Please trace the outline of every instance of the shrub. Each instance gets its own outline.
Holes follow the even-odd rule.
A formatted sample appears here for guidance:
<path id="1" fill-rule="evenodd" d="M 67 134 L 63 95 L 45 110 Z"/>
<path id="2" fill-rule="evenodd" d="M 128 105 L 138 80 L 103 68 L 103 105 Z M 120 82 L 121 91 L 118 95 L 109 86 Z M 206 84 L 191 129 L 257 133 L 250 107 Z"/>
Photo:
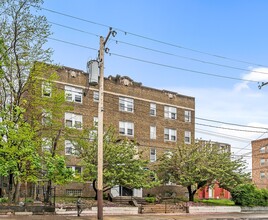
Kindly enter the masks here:
<path id="1" fill-rule="evenodd" d="M 245 206 L 250 206 L 248 207 L 257 206 L 267 206 L 268 204 L 268 190 L 266 189 L 258 189 L 255 185 L 251 184 L 241 184 L 236 187 L 231 191 L 232 199 L 235 203 L 236 205 Z"/>
<path id="2" fill-rule="evenodd" d="M 145 201 L 149 203 L 155 203 L 156 202 L 156 198 L 154 197 L 145 197 Z"/>
<path id="3" fill-rule="evenodd" d="M 0 203 L 7 203 L 8 202 L 8 198 L 4 197 L 2 198 L 0 198 Z"/>

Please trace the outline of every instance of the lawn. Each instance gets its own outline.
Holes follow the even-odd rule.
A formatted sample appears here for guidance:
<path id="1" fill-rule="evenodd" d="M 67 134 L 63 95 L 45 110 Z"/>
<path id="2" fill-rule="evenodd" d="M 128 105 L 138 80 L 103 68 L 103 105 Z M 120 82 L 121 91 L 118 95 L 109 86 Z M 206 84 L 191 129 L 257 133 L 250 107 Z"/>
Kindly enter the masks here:
<path id="1" fill-rule="evenodd" d="M 233 201 L 232 200 L 224 199 L 205 199 L 201 200 L 198 200 L 195 202 L 199 202 L 204 203 L 208 205 L 223 206 L 231 206 L 235 205 Z"/>

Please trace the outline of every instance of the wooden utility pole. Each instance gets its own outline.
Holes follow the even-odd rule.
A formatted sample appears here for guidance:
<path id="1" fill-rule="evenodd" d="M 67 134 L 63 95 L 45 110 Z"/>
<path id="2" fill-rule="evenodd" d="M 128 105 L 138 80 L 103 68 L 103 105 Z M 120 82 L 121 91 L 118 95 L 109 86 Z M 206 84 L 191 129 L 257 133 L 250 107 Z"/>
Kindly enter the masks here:
<path id="1" fill-rule="evenodd" d="M 101 35 L 100 40 L 99 58 L 98 56 L 99 61 L 99 94 L 98 115 L 98 169 L 97 190 L 97 205 L 98 209 L 97 216 L 98 220 L 103 220 L 103 124 L 104 98 L 104 54 L 106 42 L 107 42 L 111 34 L 115 37 L 116 32 L 111 30 L 113 29 L 111 27 L 105 40 Z"/>

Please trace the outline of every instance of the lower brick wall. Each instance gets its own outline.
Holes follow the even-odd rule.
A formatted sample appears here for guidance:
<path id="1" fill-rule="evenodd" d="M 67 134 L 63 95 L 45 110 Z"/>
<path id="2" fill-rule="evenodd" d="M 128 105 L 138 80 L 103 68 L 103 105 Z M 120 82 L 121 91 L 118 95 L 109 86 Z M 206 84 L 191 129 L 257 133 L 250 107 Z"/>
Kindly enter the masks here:
<path id="1" fill-rule="evenodd" d="M 187 190 L 186 188 L 181 186 L 175 185 L 163 185 L 165 186 L 161 186 L 155 187 L 151 189 L 143 189 L 143 197 L 145 197 L 149 194 L 154 196 L 158 196 L 162 198 L 165 197 L 173 197 L 171 196 L 178 197 L 184 197 L 188 195 Z"/>
<path id="2" fill-rule="evenodd" d="M 94 197 L 95 195 L 95 191 L 94 191 L 91 183 L 69 183 L 69 184 L 62 186 L 57 186 L 56 189 L 56 196 L 79 196 L 75 193 L 72 195 L 67 195 L 66 192 L 68 189 L 69 193 L 72 189 L 74 192 L 78 192 L 78 190 L 81 190 L 81 196 L 84 197 Z"/>

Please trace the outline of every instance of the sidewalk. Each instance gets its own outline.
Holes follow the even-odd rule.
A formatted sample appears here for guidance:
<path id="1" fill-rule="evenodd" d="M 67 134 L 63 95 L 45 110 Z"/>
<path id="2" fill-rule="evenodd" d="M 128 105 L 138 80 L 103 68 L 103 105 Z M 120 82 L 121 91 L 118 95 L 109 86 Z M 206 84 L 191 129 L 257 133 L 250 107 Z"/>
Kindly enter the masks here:
<path id="1" fill-rule="evenodd" d="M 202 214 L 175 214 L 177 215 L 171 214 L 153 214 L 155 215 L 149 214 L 127 215 L 113 215 L 115 216 L 108 215 L 104 215 L 104 220 L 242 220 L 240 219 L 247 220 L 268 220 L 268 214 L 240 213 L 231 213 L 225 214 L 227 213 L 209 214 L 204 213 Z M 77 217 L 74 213 L 68 213 L 71 214 L 67 216 L 59 215 L 38 215 L 18 216 L 14 215 L 8 216 L 4 216 L 0 215 L 0 220 L 79 220 L 77 219 L 86 220 L 96 220 L 98 216 L 94 215 L 88 215 L 82 212 L 81 217 Z"/>

